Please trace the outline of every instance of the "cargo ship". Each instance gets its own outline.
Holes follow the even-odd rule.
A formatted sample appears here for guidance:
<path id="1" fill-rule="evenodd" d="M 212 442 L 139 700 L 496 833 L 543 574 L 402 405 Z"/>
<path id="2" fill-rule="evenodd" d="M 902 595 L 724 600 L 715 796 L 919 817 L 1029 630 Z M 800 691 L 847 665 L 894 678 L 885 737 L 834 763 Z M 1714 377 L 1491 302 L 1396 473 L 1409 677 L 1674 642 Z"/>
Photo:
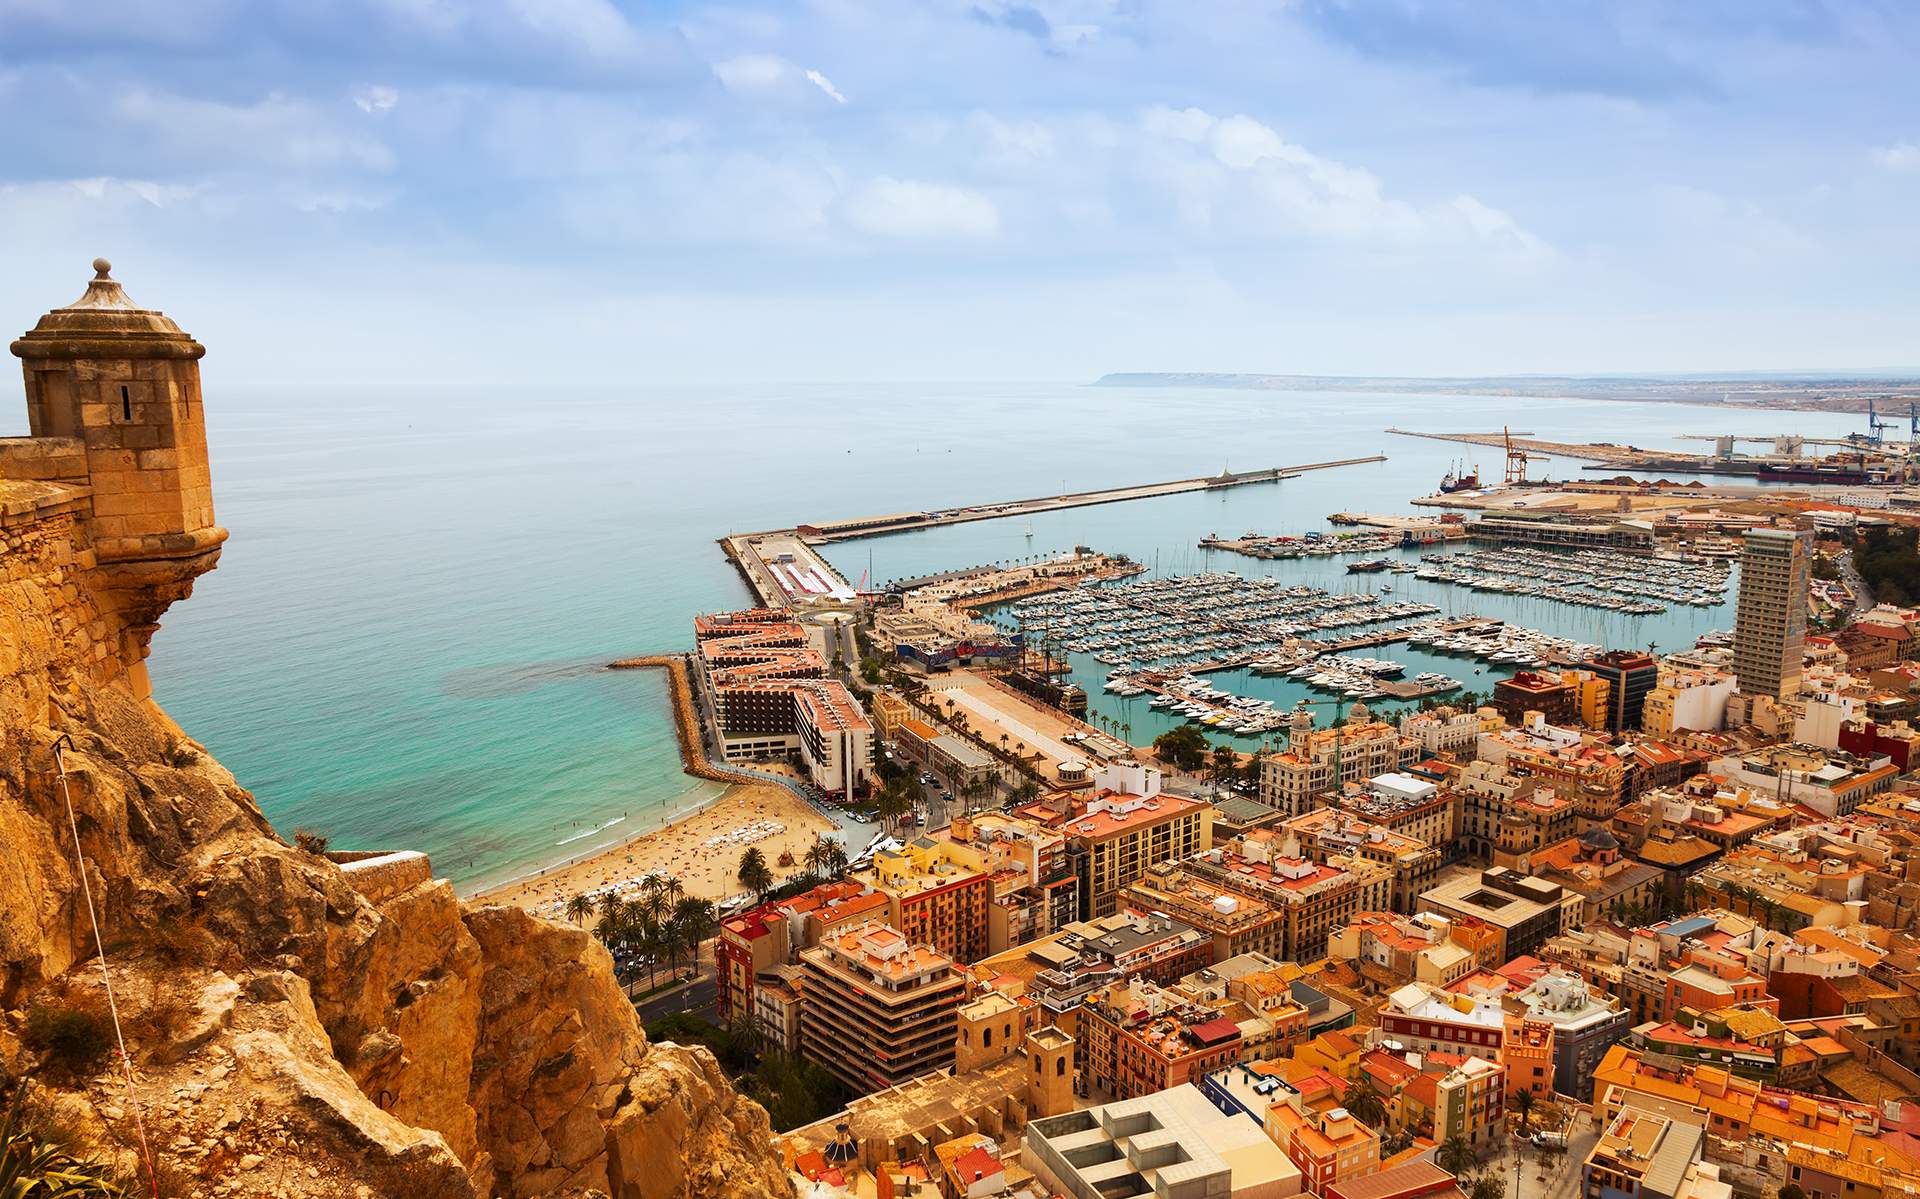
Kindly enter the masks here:
<path id="1" fill-rule="evenodd" d="M 1870 481 L 1870 474 L 1859 465 L 1828 462 L 1787 465 L 1758 464 L 1755 477 L 1767 481 L 1845 484 L 1862 484 Z"/>
<path id="2" fill-rule="evenodd" d="M 1347 573 L 1374 573 L 1389 570 L 1393 563 L 1386 559 L 1368 559 L 1349 563 L 1346 567 Z"/>
<path id="3" fill-rule="evenodd" d="M 1463 463 L 1456 463 L 1454 468 L 1443 479 L 1440 485 L 1440 493 L 1447 494 L 1468 490 L 1477 490 L 1480 486 L 1477 466 L 1470 472 L 1466 470 Z"/>

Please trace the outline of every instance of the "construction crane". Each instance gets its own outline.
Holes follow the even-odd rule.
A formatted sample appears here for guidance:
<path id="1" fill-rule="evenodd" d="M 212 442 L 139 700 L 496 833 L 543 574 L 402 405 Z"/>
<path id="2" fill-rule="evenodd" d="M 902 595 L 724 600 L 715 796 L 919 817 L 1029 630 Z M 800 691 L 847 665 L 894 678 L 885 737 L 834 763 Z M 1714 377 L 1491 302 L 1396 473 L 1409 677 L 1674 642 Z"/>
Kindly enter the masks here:
<path id="1" fill-rule="evenodd" d="M 1510 429 L 1503 427 L 1503 437 L 1506 458 L 1505 481 L 1508 486 L 1525 484 L 1528 459 L 1528 455 L 1524 449 L 1519 449 L 1514 446 Z"/>
<path id="2" fill-rule="evenodd" d="M 1910 401 L 1909 405 L 1910 443 L 1920 443 L 1920 405 Z"/>

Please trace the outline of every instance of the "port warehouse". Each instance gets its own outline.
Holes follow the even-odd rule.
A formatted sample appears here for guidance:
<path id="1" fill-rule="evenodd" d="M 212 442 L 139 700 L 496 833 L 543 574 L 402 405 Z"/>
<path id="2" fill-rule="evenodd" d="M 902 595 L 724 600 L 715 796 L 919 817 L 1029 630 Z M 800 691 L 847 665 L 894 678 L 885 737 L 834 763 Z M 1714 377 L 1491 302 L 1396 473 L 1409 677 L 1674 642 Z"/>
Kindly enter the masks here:
<path id="1" fill-rule="evenodd" d="M 1655 544 L 1654 527 L 1649 521 L 1635 519 L 1601 520 L 1579 520 L 1541 514 L 1506 513 L 1485 516 L 1467 526 L 1468 536 L 1473 540 L 1509 544 L 1513 543 L 1651 553 Z"/>

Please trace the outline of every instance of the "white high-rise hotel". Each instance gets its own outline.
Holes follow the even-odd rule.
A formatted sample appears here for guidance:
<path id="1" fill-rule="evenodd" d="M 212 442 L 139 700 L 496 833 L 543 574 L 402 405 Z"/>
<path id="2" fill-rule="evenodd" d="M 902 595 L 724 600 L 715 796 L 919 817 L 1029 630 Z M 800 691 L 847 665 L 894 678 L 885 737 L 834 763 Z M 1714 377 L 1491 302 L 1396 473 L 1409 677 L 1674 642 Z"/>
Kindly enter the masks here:
<path id="1" fill-rule="evenodd" d="M 1801 673 L 1810 577 L 1811 532 L 1784 528 L 1758 528 L 1744 534 L 1734 645 L 1734 659 L 1739 692 L 1748 695 L 1768 695 L 1786 700 L 1796 694 Z"/>

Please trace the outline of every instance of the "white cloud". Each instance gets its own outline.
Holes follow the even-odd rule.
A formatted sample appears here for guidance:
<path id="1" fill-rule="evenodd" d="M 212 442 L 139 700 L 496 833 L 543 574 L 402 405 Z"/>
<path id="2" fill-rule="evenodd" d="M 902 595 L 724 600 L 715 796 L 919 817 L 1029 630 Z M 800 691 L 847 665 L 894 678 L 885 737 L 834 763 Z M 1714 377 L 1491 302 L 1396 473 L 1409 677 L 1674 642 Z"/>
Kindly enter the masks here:
<path id="1" fill-rule="evenodd" d="M 1466 194 L 1432 205 L 1390 197 L 1381 179 L 1372 172 L 1328 158 L 1288 140 L 1271 127 L 1245 114 L 1219 117 L 1197 108 L 1173 109 L 1150 108 L 1139 118 L 1141 170 L 1171 197 L 1179 220 L 1191 230 L 1229 237 L 1296 237 L 1381 243 L 1390 247 L 1411 249 L 1427 244 L 1465 243 L 1527 258 L 1545 257 L 1551 249 L 1508 214 Z"/>
<path id="2" fill-rule="evenodd" d="M 1920 169 L 1920 146 L 1901 139 L 1890 145 L 1873 149 L 1871 153 L 1875 164 L 1888 171 L 1903 172 Z"/>
<path id="3" fill-rule="evenodd" d="M 882 176 L 867 182 L 849 197 L 844 207 L 845 218 L 852 228 L 871 235 L 894 238 L 988 238 L 999 232 L 999 213 L 992 200 L 977 191 L 949 185 Z"/>
<path id="4" fill-rule="evenodd" d="M 803 69 L 785 58 L 768 54 L 745 54 L 715 62 L 711 66 L 712 72 L 729 91 L 739 94 L 782 94 L 799 97 L 809 87 L 843 105 L 849 102 L 825 74 L 816 69 Z"/>
<path id="5" fill-rule="evenodd" d="M 400 97 L 399 91 L 391 86 L 374 84 L 356 88 L 352 94 L 353 103 L 364 112 L 370 114 L 380 114 L 391 110 L 398 104 Z"/>
<path id="6" fill-rule="evenodd" d="M 828 96 L 837 102 L 844 105 L 848 102 L 846 98 L 822 72 L 809 68 L 805 73 L 805 77 Z"/>

